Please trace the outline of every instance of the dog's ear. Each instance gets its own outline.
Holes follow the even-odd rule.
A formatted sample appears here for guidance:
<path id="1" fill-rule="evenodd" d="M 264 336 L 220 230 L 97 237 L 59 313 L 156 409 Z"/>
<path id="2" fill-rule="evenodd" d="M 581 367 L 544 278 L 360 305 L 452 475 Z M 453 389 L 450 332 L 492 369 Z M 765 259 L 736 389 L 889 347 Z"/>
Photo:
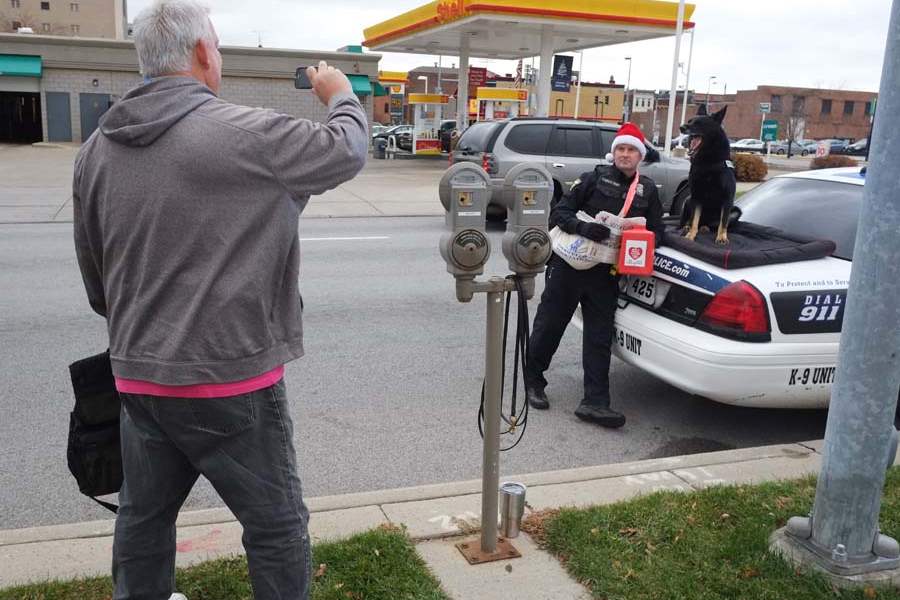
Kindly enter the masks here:
<path id="1" fill-rule="evenodd" d="M 700 104 L 698 107 L 697 111 L 696 116 L 707 116 L 708 114 L 707 109 L 705 104 Z"/>
<path id="2" fill-rule="evenodd" d="M 648 145 L 646 146 L 647 150 L 646 155 L 644 161 L 646 163 L 653 163 L 660 162 L 661 159 L 660 154 L 653 146 Z"/>
<path id="3" fill-rule="evenodd" d="M 717 123 L 721 125 L 725 117 L 727 110 L 727 104 L 721 109 L 712 115 L 712 117 Z"/>

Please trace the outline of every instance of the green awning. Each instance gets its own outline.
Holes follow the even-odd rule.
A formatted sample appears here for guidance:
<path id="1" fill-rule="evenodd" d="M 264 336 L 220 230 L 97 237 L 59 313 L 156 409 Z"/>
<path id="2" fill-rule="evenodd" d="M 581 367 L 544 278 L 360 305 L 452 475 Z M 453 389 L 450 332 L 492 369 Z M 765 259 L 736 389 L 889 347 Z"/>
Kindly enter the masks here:
<path id="1" fill-rule="evenodd" d="M 40 56 L 14 55 L 0 54 L 0 76 L 42 77 L 42 60 Z"/>
<path id="2" fill-rule="evenodd" d="M 372 94 L 372 86 L 367 75 L 349 74 L 347 76 L 351 83 L 353 92 L 359 96 L 364 96 Z"/>
<path id="3" fill-rule="evenodd" d="M 378 82 L 375 82 L 372 84 L 374 92 L 374 96 L 379 97 L 388 95 L 388 90 L 382 85 Z"/>

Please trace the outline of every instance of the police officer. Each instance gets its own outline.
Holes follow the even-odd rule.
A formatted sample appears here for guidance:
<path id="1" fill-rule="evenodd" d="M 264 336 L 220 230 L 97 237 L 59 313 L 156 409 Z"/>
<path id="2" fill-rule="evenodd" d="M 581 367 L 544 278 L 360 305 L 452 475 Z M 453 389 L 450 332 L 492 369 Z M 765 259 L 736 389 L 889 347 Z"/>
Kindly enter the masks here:
<path id="1" fill-rule="evenodd" d="M 581 304 L 584 327 L 583 344 L 584 397 L 575 412 L 577 418 L 611 428 L 621 427 L 625 422 L 625 415 L 610 409 L 609 374 L 614 317 L 618 290 L 617 276 L 612 272 L 610 265 L 601 263 L 587 270 L 576 270 L 554 253 L 549 260 L 545 275 L 545 286 L 533 325 L 525 371 L 526 398 L 533 409 L 548 409 L 549 403 L 544 388 L 548 384 L 543 374 L 548 367 L 576 307 Z M 581 210 L 592 216 L 603 210 L 617 215 L 623 208 L 627 192 L 648 150 L 642 132 L 633 123 L 625 123 L 618 131 L 612 145 L 612 165 L 598 165 L 593 171 L 582 174 L 569 191 L 551 211 L 550 222 L 565 231 L 600 243 L 610 236 L 610 230 L 602 224 L 582 222 L 575 215 Z M 656 232 L 658 241 L 663 230 L 661 205 L 655 183 L 649 178 L 638 174 L 639 178 L 632 205 L 626 217 L 646 217 L 647 229 Z"/>

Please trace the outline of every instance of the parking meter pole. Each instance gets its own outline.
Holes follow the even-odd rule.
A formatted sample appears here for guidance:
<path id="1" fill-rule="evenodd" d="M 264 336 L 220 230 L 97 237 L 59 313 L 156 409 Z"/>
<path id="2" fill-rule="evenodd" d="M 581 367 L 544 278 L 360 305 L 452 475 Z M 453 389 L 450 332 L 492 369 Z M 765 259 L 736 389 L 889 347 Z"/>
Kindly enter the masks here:
<path id="1" fill-rule="evenodd" d="M 900 155 L 888 150 L 900 143 L 900 29 L 900 0 L 893 0 L 879 95 L 879 114 L 872 134 L 873 157 L 867 170 L 863 201 L 854 249 L 853 264 L 839 348 L 838 366 L 828 415 L 823 460 L 811 518 L 795 517 L 788 522 L 786 540 L 815 554 L 815 565 L 835 574 L 845 576 L 900 567 L 900 548 L 896 541 L 879 533 L 878 522 L 886 468 L 895 458 L 889 454 L 894 434 L 893 422 L 900 384 L 900 261 L 896 260 L 900 249 L 900 205 L 896 201 L 896 191 L 900 186 Z"/>
<path id="2" fill-rule="evenodd" d="M 503 291 L 491 291 L 486 294 L 487 298 L 484 420 L 483 463 L 481 534 L 481 551 L 487 554 L 495 553 L 497 545 L 498 494 L 499 484 L 499 451 L 500 407 L 503 360 L 502 354 L 503 322 Z M 503 288 L 503 279 L 500 279 L 498 287 Z"/>

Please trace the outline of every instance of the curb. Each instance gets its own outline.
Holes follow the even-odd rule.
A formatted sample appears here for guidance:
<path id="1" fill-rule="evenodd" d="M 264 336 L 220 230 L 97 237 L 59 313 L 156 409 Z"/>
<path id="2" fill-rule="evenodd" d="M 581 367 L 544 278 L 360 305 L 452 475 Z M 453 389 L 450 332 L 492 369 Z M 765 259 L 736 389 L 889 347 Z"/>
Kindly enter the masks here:
<path id="1" fill-rule="evenodd" d="M 820 453 L 821 441 L 806 442 L 730 450 L 682 456 L 508 476 L 502 478 L 519 481 L 530 487 L 568 484 L 665 471 L 776 458 L 800 458 Z M 307 503 L 311 514 L 366 507 L 415 502 L 481 494 L 481 479 L 446 483 L 308 498 Z M 6 530 L 0 530 L 0 547 L 45 542 L 108 537 L 113 534 L 114 519 Z M 228 508 L 213 508 L 180 513 L 177 522 L 178 528 L 229 523 L 236 520 Z M 456 537 L 459 532 L 449 532 L 439 537 Z M 434 539 L 433 535 L 421 539 Z"/>

